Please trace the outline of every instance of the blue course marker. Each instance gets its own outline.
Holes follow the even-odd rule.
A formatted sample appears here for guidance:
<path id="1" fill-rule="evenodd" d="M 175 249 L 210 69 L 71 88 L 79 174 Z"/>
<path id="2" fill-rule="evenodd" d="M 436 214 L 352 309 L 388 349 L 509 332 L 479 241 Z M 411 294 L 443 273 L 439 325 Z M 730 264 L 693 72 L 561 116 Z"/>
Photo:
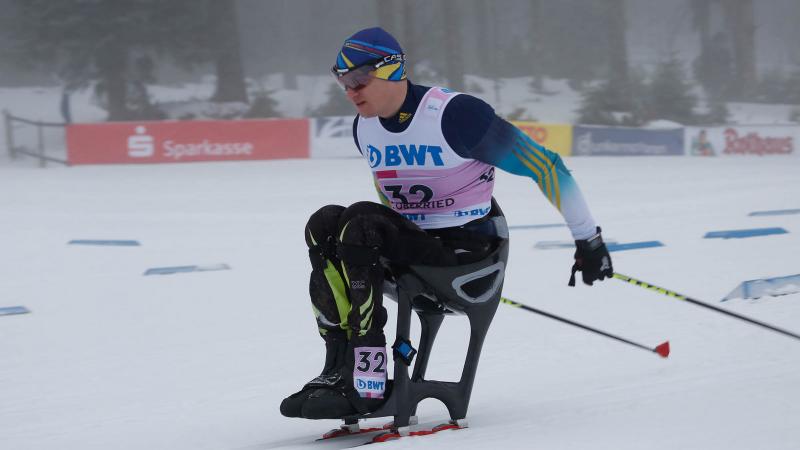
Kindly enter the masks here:
<path id="1" fill-rule="evenodd" d="M 575 249 L 575 242 L 571 240 L 566 240 L 564 241 L 540 241 L 534 244 L 534 248 L 545 250 L 554 249 L 566 248 L 571 249 Z M 609 244 L 616 244 L 615 240 L 610 239 L 604 241 L 608 247 Z"/>
<path id="2" fill-rule="evenodd" d="M 147 270 L 143 275 L 165 275 L 179 273 L 198 272 L 207 271 L 228 270 L 231 268 L 226 264 L 214 264 L 212 265 L 202 265 L 180 266 L 153 268 Z"/>
<path id="3" fill-rule="evenodd" d="M 758 211 L 752 212 L 747 215 L 749 216 L 774 216 L 787 215 L 800 214 L 800 209 L 786 209 L 784 210 Z"/>
<path id="4" fill-rule="evenodd" d="M 141 244 L 135 240 L 72 240 L 67 243 L 73 245 L 87 245 L 110 246 L 138 246 Z"/>
<path id="5" fill-rule="evenodd" d="M 659 241 L 644 241 L 642 242 L 620 243 L 607 243 L 606 245 L 608 252 L 622 251 L 657 247 L 661 247 L 665 245 Z"/>
<path id="6" fill-rule="evenodd" d="M 30 312 L 26 307 L 22 306 L 14 306 L 10 307 L 0 307 L 0 316 L 10 315 L 25 314 Z"/>
<path id="7" fill-rule="evenodd" d="M 567 248 L 574 248 L 575 246 L 574 241 L 542 241 L 534 243 L 534 248 L 546 250 L 550 249 Z"/>
<path id="8" fill-rule="evenodd" d="M 786 234 L 789 232 L 783 228 L 775 227 L 770 228 L 761 228 L 737 230 L 717 231 L 709 232 L 703 237 L 707 239 L 712 238 L 732 239 L 733 238 L 744 238 L 780 234 Z"/>
<path id="9" fill-rule="evenodd" d="M 560 223 L 555 224 L 546 224 L 524 225 L 516 225 L 508 226 L 509 230 L 514 229 L 538 229 L 555 228 L 566 227 L 566 224 Z"/>

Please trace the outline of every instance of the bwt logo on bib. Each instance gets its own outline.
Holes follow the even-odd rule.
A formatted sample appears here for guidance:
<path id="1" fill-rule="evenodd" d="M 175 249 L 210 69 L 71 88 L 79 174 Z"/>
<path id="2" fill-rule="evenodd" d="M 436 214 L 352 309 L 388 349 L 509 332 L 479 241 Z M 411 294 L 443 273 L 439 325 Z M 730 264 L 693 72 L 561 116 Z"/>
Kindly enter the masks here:
<path id="1" fill-rule="evenodd" d="M 370 167 L 374 168 L 378 166 L 383 162 L 385 167 L 399 166 L 403 164 L 410 166 L 422 166 L 427 165 L 430 160 L 434 166 L 445 166 L 441 156 L 442 152 L 442 148 L 438 146 L 420 145 L 412 145 L 392 145 L 386 146 L 383 152 L 372 145 L 368 145 Z"/>
<path id="2" fill-rule="evenodd" d="M 385 390 L 385 381 L 365 379 L 356 378 L 356 383 L 358 390 Z"/>

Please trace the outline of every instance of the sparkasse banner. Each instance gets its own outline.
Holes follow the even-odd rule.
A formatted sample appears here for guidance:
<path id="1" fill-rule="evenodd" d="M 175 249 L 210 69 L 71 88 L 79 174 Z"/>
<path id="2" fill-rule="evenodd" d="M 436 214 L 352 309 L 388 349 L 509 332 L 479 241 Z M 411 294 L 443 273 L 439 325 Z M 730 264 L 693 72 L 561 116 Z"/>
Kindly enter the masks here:
<path id="1" fill-rule="evenodd" d="M 800 127 L 788 125 L 772 125 L 754 126 L 730 125 L 718 127 L 687 127 L 685 140 L 686 144 L 686 154 L 696 156 L 730 156 L 753 155 L 759 156 L 782 155 L 799 155 L 798 147 L 800 143 Z"/>
<path id="2" fill-rule="evenodd" d="M 309 125 L 307 119 L 269 119 L 265 120 L 193 121 L 129 122 L 68 125 L 66 133 L 69 164 L 169 163 L 178 162 L 254 160 L 289 158 L 309 158 Z"/>

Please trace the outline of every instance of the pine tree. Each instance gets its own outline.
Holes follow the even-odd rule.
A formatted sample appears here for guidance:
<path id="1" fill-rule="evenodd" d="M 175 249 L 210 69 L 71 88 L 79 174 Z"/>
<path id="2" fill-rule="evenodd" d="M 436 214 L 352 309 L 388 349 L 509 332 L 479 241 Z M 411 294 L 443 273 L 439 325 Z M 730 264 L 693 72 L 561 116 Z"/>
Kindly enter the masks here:
<path id="1" fill-rule="evenodd" d="M 797 104 L 800 104 L 800 70 L 796 70 L 787 77 L 786 83 L 786 98 L 781 102 Z"/>
<path id="2" fill-rule="evenodd" d="M 603 81 L 602 83 L 583 92 L 581 106 L 578 112 L 578 122 L 582 124 L 593 125 L 617 125 L 618 122 L 614 115 L 615 112 L 620 110 L 614 108 L 616 94 L 611 92 L 610 85 L 607 81 Z"/>
<path id="3" fill-rule="evenodd" d="M 709 106 L 709 112 L 703 117 L 698 117 L 697 122 L 707 125 L 721 125 L 727 123 L 730 115 L 730 113 L 725 102 L 711 99 Z"/>
<path id="4" fill-rule="evenodd" d="M 730 51 L 724 33 L 717 33 L 708 40 L 707 44 L 702 47 L 700 55 L 694 60 L 693 67 L 694 76 L 703 87 L 708 96 L 716 101 L 720 101 L 730 97 L 733 92 L 733 82 L 730 74 L 734 71 L 733 66 L 733 58 Z"/>
<path id="5" fill-rule="evenodd" d="M 694 112 L 697 100 L 691 92 L 692 85 L 687 81 L 681 62 L 674 57 L 658 65 L 649 86 L 649 98 L 648 119 L 664 119 L 686 124 L 694 123 L 696 118 Z"/>
<path id="6" fill-rule="evenodd" d="M 104 99 L 110 120 L 125 120 L 142 118 L 153 113 L 147 97 L 144 83 L 152 81 L 153 58 L 169 56 L 187 65 L 215 61 L 218 68 L 218 84 L 214 99 L 222 101 L 247 101 L 238 51 L 238 40 L 234 32 L 236 24 L 231 2 L 184 0 L 139 0 L 133 1 L 99 0 L 13 0 L 19 16 L 13 31 L 19 38 L 16 54 L 20 62 L 32 64 L 51 64 L 56 61 L 58 75 L 71 91 L 94 86 Z M 216 3 L 217 9 L 210 8 L 206 2 Z M 150 74 L 141 72 L 149 65 Z"/>
<path id="7" fill-rule="evenodd" d="M 281 117 L 281 114 L 277 110 L 278 102 L 271 97 L 272 92 L 265 91 L 255 94 L 249 110 L 244 115 L 245 118 L 270 118 Z"/>
<path id="8" fill-rule="evenodd" d="M 170 46 L 176 34 L 172 24 L 175 8 L 187 9 L 192 2 L 188 0 L 161 2 L 157 0 L 139 0 L 134 2 L 106 0 L 60 0 L 56 2 L 45 0 L 15 0 L 15 6 L 19 14 L 14 26 L 19 46 L 17 54 L 22 63 L 49 65 L 55 60 L 59 76 L 65 83 L 68 91 L 92 86 L 103 95 L 110 120 L 125 120 L 140 117 L 148 111 L 137 110 L 137 105 L 148 104 L 143 84 L 151 77 L 153 68 L 147 57 L 149 53 L 164 53 Z M 140 98 L 130 101 L 138 93 Z"/>
<path id="9" fill-rule="evenodd" d="M 636 71 L 629 71 L 628 76 L 628 82 L 624 85 L 615 80 L 608 79 L 584 91 L 580 108 L 578 112 L 578 122 L 584 124 L 619 126 L 634 126 L 641 125 L 646 119 L 649 103 L 648 87 L 642 74 Z"/>
<path id="10" fill-rule="evenodd" d="M 236 5 L 235 0 L 209 0 L 208 5 L 211 20 L 209 24 L 210 36 L 210 48 L 216 68 L 217 84 L 212 100 L 219 102 L 249 102 L 244 77 L 244 70 L 241 56 Z"/>

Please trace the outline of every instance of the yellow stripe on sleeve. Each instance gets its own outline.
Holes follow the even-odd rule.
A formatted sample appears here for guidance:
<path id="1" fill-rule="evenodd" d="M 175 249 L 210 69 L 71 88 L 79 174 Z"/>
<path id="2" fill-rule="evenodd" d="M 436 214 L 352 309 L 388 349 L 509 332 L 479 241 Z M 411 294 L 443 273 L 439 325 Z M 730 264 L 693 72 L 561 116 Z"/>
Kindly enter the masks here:
<path id="1" fill-rule="evenodd" d="M 515 149 L 514 153 L 520 161 L 539 176 L 538 182 L 541 190 L 552 204 L 553 200 L 550 184 L 547 180 L 548 177 L 547 170 L 542 163 L 534 158 L 527 156 L 523 153 L 517 154 L 518 150 Z"/>
<path id="2" fill-rule="evenodd" d="M 526 148 L 532 155 L 531 159 L 541 167 L 545 173 L 547 178 L 549 178 L 548 185 L 552 190 L 548 192 L 548 198 L 559 210 L 561 209 L 560 198 L 560 187 L 558 179 L 558 175 L 555 171 L 555 165 L 537 148 L 532 146 L 526 142 Z M 541 160 L 548 161 L 549 163 L 546 167 Z M 542 157 L 540 161 L 536 156 Z"/>

